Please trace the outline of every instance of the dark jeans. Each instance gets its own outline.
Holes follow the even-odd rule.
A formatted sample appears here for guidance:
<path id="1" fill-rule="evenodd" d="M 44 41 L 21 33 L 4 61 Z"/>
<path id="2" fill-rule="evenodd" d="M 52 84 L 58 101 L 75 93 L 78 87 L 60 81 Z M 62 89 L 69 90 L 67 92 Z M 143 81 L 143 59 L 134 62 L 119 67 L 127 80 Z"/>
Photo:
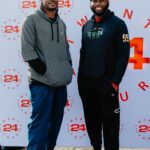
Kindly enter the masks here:
<path id="1" fill-rule="evenodd" d="M 95 150 L 101 150 L 102 138 L 102 130 L 103 132 L 104 144 L 105 150 L 119 150 L 119 134 L 120 114 L 119 103 L 118 96 L 118 92 L 116 92 L 112 86 L 110 81 L 108 81 L 102 82 L 97 79 L 87 79 L 81 78 L 83 79 L 78 78 L 78 84 L 79 92 L 83 105 L 85 120 L 88 133 L 91 143 Z"/>
<path id="2" fill-rule="evenodd" d="M 31 118 L 30 116 L 31 121 L 28 126 L 29 131 L 28 132 L 28 138 L 29 142 L 27 148 L 27 150 L 48 150 L 55 147 L 57 138 L 60 130 L 60 128 L 62 121 L 64 112 L 64 108 L 66 103 L 67 98 L 67 94 L 66 87 L 50 88 L 52 87 L 41 85 L 35 85 L 31 84 L 30 86 L 31 96 L 32 109 L 32 113 Z"/>

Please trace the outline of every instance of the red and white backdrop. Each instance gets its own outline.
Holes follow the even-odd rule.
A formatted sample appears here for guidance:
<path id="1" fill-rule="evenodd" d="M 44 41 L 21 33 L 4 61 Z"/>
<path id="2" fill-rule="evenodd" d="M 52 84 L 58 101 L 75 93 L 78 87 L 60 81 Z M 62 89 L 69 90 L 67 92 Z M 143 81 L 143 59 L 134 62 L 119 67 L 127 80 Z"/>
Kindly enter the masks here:
<path id="1" fill-rule="evenodd" d="M 131 53 L 127 71 L 120 86 L 120 94 L 119 94 L 121 109 L 121 122 L 120 131 L 121 147 L 150 148 L 150 40 L 150 15 L 149 11 L 150 1 L 148 0 L 142 1 L 132 0 L 110 0 L 110 7 L 114 12 L 126 22 L 129 30 L 131 42 Z M 40 6 L 40 0 L 7 0 L 1 1 L 0 8 L 0 145 L 15 146 L 27 146 L 27 125 L 29 118 L 31 109 L 30 100 L 30 96 L 27 79 L 27 65 L 23 62 L 20 51 L 20 36 L 21 24 L 25 17 L 35 11 Z M 78 67 L 79 57 L 79 51 L 81 43 L 81 29 L 84 23 L 91 17 L 92 13 L 89 6 L 90 4 L 90 0 L 59 0 L 59 13 L 66 23 L 67 27 L 68 39 L 73 60 L 74 74 L 73 81 L 68 87 L 68 98 L 65 110 L 64 118 L 60 134 L 58 140 L 57 146 L 79 146 L 83 147 L 90 146 L 89 138 L 88 137 L 84 120 L 82 104 L 78 94 L 77 87 L 76 76 Z"/>

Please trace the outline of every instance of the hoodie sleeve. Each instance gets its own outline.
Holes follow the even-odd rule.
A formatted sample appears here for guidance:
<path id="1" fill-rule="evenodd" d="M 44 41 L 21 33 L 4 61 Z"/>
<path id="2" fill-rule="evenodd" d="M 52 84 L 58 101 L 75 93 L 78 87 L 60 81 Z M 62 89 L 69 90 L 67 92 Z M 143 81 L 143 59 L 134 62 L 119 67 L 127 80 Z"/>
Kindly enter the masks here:
<path id="1" fill-rule="evenodd" d="M 72 60 L 71 55 L 69 49 L 69 45 L 67 40 L 66 38 L 67 48 L 67 53 L 68 59 L 71 65 L 72 65 Z"/>
<path id="2" fill-rule="evenodd" d="M 25 62 L 38 58 L 38 56 L 35 50 L 35 44 L 36 34 L 35 30 L 34 23 L 31 17 L 27 17 L 27 18 L 23 24 L 21 34 L 21 50 L 22 56 Z"/>
<path id="3" fill-rule="evenodd" d="M 67 40 L 67 39 L 66 26 L 64 22 L 65 33 L 66 43 L 67 50 L 66 48 L 67 52 L 67 54 L 68 60 L 72 66 L 72 60 L 71 55 L 69 49 L 69 44 Z"/>
<path id="4" fill-rule="evenodd" d="M 124 21 L 121 20 L 117 23 L 116 28 L 115 34 L 116 48 L 116 62 L 114 76 L 113 74 L 112 82 L 118 85 L 119 85 L 126 70 L 128 63 L 129 56 L 130 52 L 130 43 L 128 31 L 127 27 Z"/>
<path id="5" fill-rule="evenodd" d="M 82 62 L 84 55 L 84 44 L 83 35 L 84 31 L 84 27 L 83 25 L 82 32 L 82 36 L 81 43 L 80 54 L 79 67 L 82 63 Z"/>

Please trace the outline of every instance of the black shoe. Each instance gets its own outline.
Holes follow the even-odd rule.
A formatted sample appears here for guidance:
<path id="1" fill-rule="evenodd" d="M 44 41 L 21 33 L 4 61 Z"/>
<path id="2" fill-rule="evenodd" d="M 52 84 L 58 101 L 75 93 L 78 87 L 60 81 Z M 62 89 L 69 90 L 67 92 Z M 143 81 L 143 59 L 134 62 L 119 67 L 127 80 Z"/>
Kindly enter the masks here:
<path id="1" fill-rule="evenodd" d="M 99 147 L 93 147 L 93 150 L 101 150 L 101 148 Z"/>

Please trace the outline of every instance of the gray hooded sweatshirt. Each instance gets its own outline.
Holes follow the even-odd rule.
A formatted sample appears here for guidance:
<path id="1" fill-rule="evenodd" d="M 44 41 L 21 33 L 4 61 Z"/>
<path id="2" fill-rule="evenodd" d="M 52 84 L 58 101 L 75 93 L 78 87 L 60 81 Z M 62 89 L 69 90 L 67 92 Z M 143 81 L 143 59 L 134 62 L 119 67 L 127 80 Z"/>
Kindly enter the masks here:
<path id="1" fill-rule="evenodd" d="M 46 65 L 47 69 L 44 75 L 42 75 L 38 74 L 35 70 L 30 67 L 29 70 L 29 77 L 52 87 L 55 87 L 64 86 L 70 83 L 72 79 L 73 71 L 71 64 L 68 62 L 71 60 L 71 56 L 69 51 L 69 47 L 68 43 L 66 39 L 66 28 L 64 23 L 60 18 L 58 15 L 56 22 L 52 22 L 45 13 L 41 10 L 37 10 L 36 13 L 31 15 L 27 17 L 22 27 L 21 38 L 21 50 L 23 58 L 25 62 L 35 59 L 40 58 L 43 62 Z"/>

